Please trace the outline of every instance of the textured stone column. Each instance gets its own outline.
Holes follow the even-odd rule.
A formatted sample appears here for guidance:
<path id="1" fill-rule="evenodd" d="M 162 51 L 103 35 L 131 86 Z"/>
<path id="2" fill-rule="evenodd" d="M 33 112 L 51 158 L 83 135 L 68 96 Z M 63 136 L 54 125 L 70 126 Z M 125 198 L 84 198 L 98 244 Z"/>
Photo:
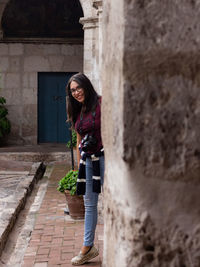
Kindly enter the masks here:
<path id="1" fill-rule="evenodd" d="M 104 192 L 105 206 L 104 266 L 109 267 L 181 267 L 200 267 L 200 141 L 200 74 L 200 60 L 199 56 L 200 34 L 199 20 L 200 12 L 200 1 L 179 0 L 175 1 L 159 1 L 111 0 L 105 2 L 103 10 L 103 107 L 103 140 L 105 149 L 106 167 Z"/>
<path id="2" fill-rule="evenodd" d="M 97 75 L 99 70 L 98 69 L 98 21 L 98 17 L 94 16 L 93 17 L 81 18 L 79 23 L 83 24 L 84 34 L 84 72 L 91 80 L 93 84 L 97 90 L 98 92 L 98 82 Z"/>
<path id="3" fill-rule="evenodd" d="M 101 75 L 102 63 L 102 42 L 103 44 L 102 37 L 102 9 L 103 1 L 101 0 L 93 0 L 93 6 L 97 9 L 98 23 L 98 41 L 97 39 L 98 45 L 98 52 L 97 50 L 98 56 L 98 70 L 99 68 L 98 75 L 98 81 L 99 93 L 102 94 L 102 82 L 101 84 L 102 79 Z"/>

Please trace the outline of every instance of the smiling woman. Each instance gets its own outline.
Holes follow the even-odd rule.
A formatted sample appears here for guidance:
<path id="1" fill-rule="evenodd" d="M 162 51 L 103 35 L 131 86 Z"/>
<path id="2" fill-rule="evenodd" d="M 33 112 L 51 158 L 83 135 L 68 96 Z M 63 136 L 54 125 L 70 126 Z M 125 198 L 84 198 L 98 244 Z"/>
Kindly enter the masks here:
<path id="1" fill-rule="evenodd" d="M 15 0 L 11 0 L 7 5 L 4 11 L 2 19 L 2 26 L 4 33 L 4 38 L 15 38 L 19 37 L 24 38 L 50 38 L 54 37 L 61 38 L 83 38 L 83 31 L 81 26 L 79 22 L 80 17 L 83 17 L 83 12 L 79 0 L 68 1 L 64 0 L 51 0 L 53 1 L 45 0 L 21 0 L 19 1 Z"/>
<path id="2" fill-rule="evenodd" d="M 98 214 L 97 211 L 98 198 L 101 191 L 101 186 L 103 185 L 104 173 L 104 151 L 101 138 L 101 98 L 95 90 L 90 80 L 82 73 L 77 73 L 70 78 L 66 88 L 67 92 L 68 114 L 68 119 L 72 124 L 77 134 L 77 156 L 79 172 L 78 173 L 76 189 L 77 195 L 84 195 L 85 215 L 85 220 L 83 244 L 80 253 L 71 260 L 72 265 L 81 265 L 95 257 L 99 254 L 98 250 L 94 247 L 94 240 Z"/>
<path id="3" fill-rule="evenodd" d="M 84 103 L 85 97 L 83 87 L 82 89 L 76 81 L 72 81 L 70 85 L 70 90 L 72 95 L 78 102 L 83 103 Z"/>

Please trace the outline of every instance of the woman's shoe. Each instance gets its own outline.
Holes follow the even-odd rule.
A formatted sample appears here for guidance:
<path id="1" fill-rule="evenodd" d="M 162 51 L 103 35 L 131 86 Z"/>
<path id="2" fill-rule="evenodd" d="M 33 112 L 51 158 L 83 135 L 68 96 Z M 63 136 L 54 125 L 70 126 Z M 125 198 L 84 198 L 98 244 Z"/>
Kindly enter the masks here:
<path id="1" fill-rule="evenodd" d="M 71 260 L 72 265 L 81 265 L 85 263 L 99 255 L 99 253 L 97 249 L 93 246 L 86 254 L 82 254 L 81 252 Z"/>

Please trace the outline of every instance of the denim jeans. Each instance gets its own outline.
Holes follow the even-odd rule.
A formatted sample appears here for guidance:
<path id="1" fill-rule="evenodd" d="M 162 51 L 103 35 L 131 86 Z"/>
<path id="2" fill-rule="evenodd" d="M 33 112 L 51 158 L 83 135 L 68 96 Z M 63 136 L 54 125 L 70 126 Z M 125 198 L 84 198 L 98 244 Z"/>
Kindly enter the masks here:
<path id="1" fill-rule="evenodd" d="M 98 212 L 97 208 L 98 202 L 98 193 L 93 192 L 92 183 L 92 176 L 93 172 L 92 167 L 92 161 L 90 158 L 86 158 L 86 190 L 84 198 L 85 212 L 85 222 L 84 237 L 84 241 L 83 245 L 86 246 L 93 246 L 94 239 L 95 235 L 95 231 L 97 223 Z M 100 167 L 101 185 L 103 185 L 104 177 L 104 156 L 100 156 Z"/>

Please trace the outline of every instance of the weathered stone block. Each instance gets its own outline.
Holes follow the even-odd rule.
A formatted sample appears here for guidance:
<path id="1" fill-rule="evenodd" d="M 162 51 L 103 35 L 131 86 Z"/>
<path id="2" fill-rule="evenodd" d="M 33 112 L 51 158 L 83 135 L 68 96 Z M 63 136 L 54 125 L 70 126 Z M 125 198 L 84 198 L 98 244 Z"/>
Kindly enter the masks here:
<path id="1" fill-rule="evenodd" d="M 24 113 L 22 124 L 22 133 L 23 137 L 25 137 L 37 135 L 37 105 L 31 104 L 29 105 L 24 105 L 23 108 L 23 115 Z"/>
<path id="2" fill-rule="evenodd" d="M 82 56 L 83 54 L 84 46 L 82 45 L 76 45 L 75 48 L 75 54 L 78 55 Z"/>
<path id="3" fill-rule="evenodd" d="M 7 73 L 5 79 L 5 88 L 12 88 L 19 89 L 20 91 L 21 87 L 20 74 L 12 73 Z"/>
<path id="4" fill-rule="evenodd" d="M 48 71 L 49 69 L 49 67 L 48 58 L 39 56 L 29 56 L 24 59 L 24 71 L 32 72 L 37 71 L 35 72 L 42 71 Z"/>
<path id="5" fill-rule="evenodd" d="M 0 90 L 3 90 L 5 86 L 5 73 L 0 73 Z"/>
<path id="6" fill-rule="evenodd" d="M 85 0 L 87 1 L 83 0 L 80 0 L 80 2 L 84 12 L 84 16 L 86 17 L 90 17 L 94 11 L 94 9 L 91 3 L 91 1 Z"/>
<path id="7" fill-rule="evenodd" d="M 93 65 L 90 59 L 85 59 L 84 62 L 84 71 L 88 73 L 92 71 L 92 67 Z"/>
<path id="8" fill-rule="evenodd" d="M 29 104 L 33 104 L 37 105 L 37 87 L 33 88 L 24 88 L 22 92 L 23 103 Z"/>
<path id="9" fill-rule="evenodd" d="M 11 133 L 9 135 L 9 139 L 8 141 L 12 143 L 13 142 L 15 142 L 17 144 L 21 143 L 22 139 L 21 132 L 21 126 L 19 122 L 19 118 L 23 117 L 22 116 L 22 106 L 20 105 L 13 105 L 13 102 L 11 105 L 7 105 L 8 111 L 8 117 L 11 123 Z"/>
<path id="10" fill-rule="evenodd" d="M 10 69 L 8 69 L 12 72 L 20 72 L 21 68 L 21 59 L 20 57 L 16 57 L 14 56 L 10 58 Z"/>
<path id="11" fill-rule="evenodd" d="M 24 51 L 24 45 L 19 43 L 15 44 L 9 44 L 9 55 L 13 56 L 14 55 L 23 55 Z"/>
<path id="12" fill-rule="evenodd" d="M 23 88 L 27 88 L 29 85 L 29 74 L 27 73 L 23 73 L 22 81 L 23 87 Z"/>
<path id="13" fill-rule="evenodd" d="M 92 28 L 88 29 L 84 32 L 84 42 L 87 40 L 92 40 L 94 35 L 94 29 Z"/>
<path id="14" fill-rule="evenodd" d="M 36 73 L 30 73 L 29 76 L 29 87 L 32 88 L 37 88 L 38 84 L 38 74 Z"/>
<path id="15" fill-rule="evenodd" d="M 92 57 L 93 59 L 92 52 L 92 51 L 87 49 L 84 49 L 84 59 L 90 61 L 91 59 Z"/>
<path id="16" fill-rule="evenodd" d="M 16 90 L 15 88 L 9 88 L 2 90 L 2 97 L 3 95 L 6 99 L 6 104 L 8 105 L 12 105 L 12 104 L 16 105 L 20 105 L 21 103 L 21 94 L 20 90 Z"/>
<path id="17" fill-rule="evenodd" d="M 77 46 L 73 45 L 69 45 L 65 44 L 67 45 L 62 45 L 61 48 L 61 54 L 65 55 L 66 56 L 73 56 L 75 53 L 75 47 Z"/>
<path id="18" fill-rule="evenodd" d="M 83 70 L 83 65 L 81 59 L 76 57 L 77 56 L 68 56 L 64 58 L 63 70 L 67 72 L 78 72 Z"/>
<path id="19" fill-rule="evenodd" d="M 85 39 L 84 46 L 85 44 L 85 48 L 84 51 L 86 49 L 92 52 L 94 47 L 94 45 L 92 41 L 94 40 L 90 39 Z"/>
<path id="20" fill-rule="evenodd" d="M 199 45 L 196 38 L 200 33 L 200 27 L 196 27 L 196 20 L 200 13 L 200 8 L 195 1 L 190 3 L 185 1 L 180 5 L 165 2 L 162 12 L 156 13 L 160 7 L 158 1 L 152 1 L 151 5 L 146 2 L 141 3 L 137 2 L 127 5 L 126 16 L 130 18 L 129 24 L 126 28 L 125 35 L 126 40 L 125 47 L 125 90 L 126 92 L 124 101 L 126 117 L 124 125 L 125 129 L 124 136 L 124 159 L 132 165 L 141 167 L 144 174 L 148 177 L 162 177 L 168 179 L 199 179 L 199 172 L 200 166 L 199 162 L 200 146 L 197 141 L 200 137 L 199 130 L 199 124 L 195 123 L 200 120 L 200 110 L 199 106 L 200 100 L 199 91 L 200 71 L 199 67 L 200 59 L 197 53 Z M 183 23 L 186 13 L 191 19 Z M 141 19 L 145 14 L 145 20 Z M 178 14 L 179 20 L 175 20 Z M 148 14 L 145 13 L 148 7 Z M 132 26 L 135 30 L 131 31 Z M 134 134 L 130 135 L 131 130 Z M 137 116 L 132 115 L 134 112 Z"/>
<path id="21" fill-rule="evenodd" d="M 0 43 L 0 55 L 5 55 L 3 56 L 8 55 L 8 44 L 6 44 Z"/>
<path id="22" fill-rule="evenodd" d="M 64 58 L 63 56 L 49 56 L 49 63 L 51 71 L 62 71 L 62 69 Z"/>
<path id="23" fill-rule="evenodd" d="M 9 61 L 8 57 L 0 57 L 0 72 L 4 71 L 8 71 L 9 67 Z"/>
<path id="24" fill-rule="evenodd" d="M 44 55 L 59 55 L 60 53 L 60 51 L 61 45 L 57 44 L 47 44 L 49 45 L 44 45 Z"/>
<path id="25" fill-rule="evenodd" d="M 45 46 L 46 45 L 40 44 L 25 44 L 24 47 L 24 55 L 27 56 L 35 56 L 42 55 L 44 54 Z"/>

